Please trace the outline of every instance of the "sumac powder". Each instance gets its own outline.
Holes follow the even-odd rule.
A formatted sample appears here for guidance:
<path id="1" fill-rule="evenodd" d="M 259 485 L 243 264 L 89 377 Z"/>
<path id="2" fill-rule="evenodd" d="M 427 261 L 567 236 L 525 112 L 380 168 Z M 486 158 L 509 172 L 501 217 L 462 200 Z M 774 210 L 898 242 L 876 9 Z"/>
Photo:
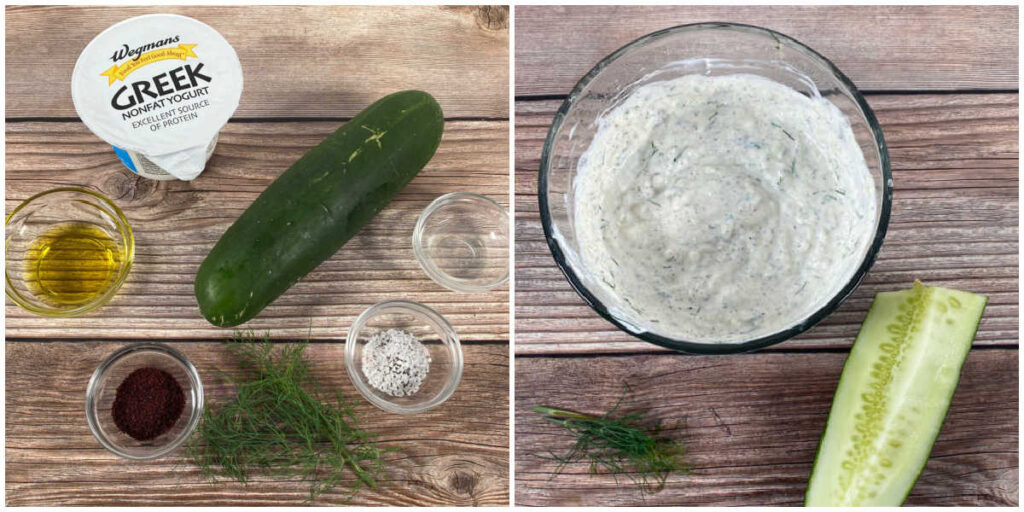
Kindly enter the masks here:
<path id="1" fill-rule="evenodd" d="M 135 370 L 127 376 L 117 388 L 112 410 L 114 422 L 121 431 L 138 440 L 149 440 L 157 437 L 171 429 L 184 410 L 185 396 L 181 387 L 171 374 L 158 368 L 146 367 Z"/>

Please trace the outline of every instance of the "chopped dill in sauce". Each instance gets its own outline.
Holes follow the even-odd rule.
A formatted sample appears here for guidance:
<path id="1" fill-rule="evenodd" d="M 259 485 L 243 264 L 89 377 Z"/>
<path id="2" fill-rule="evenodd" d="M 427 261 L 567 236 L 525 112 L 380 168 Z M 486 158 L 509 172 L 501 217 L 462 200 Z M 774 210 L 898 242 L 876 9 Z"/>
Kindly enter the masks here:
<path id="1" fill-rule="evenodd" d="M 645 84 L 599 119 L 599 129 L 580 161 L 575 186 L 574 214 L 582 277 L 604 289 L 600 298 L 616 315 L 633 324 L 666 336 L 700 342 L 737 342 L 768 335 L 796 324 L 827 302 L 851 278 L 869 244 L 876 217 L 874 183 L 846 116 L 828 100 L 804 95 L 778 82 L 752 75 L 739 74 L 714 77 L 693 75 Z"/>

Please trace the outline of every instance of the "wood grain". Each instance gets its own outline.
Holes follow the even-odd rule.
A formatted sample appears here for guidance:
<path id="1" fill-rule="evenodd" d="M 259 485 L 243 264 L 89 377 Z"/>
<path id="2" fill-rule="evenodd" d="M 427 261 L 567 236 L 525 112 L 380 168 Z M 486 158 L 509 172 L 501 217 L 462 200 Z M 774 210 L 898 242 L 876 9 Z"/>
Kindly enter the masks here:
<path id="1" fill-rule="evenodd" d="M 764 352 L 755 354 L 699 357 L 671 354 L 619 357 L 516 357 L 516 505 L 561 506 L 608 506 L 619 505 L 690 506 L 775 505 L 800 506 L 816 449 L 845 355 L 841 353 L 782 354 Z M 957 393 L 926 467 L 906 505 L 1018 506 L 1019 502 L 1018 464 L 1018 351 L 1014 349 L 975 349 L 968 357 Z M 631 387 L 624 408 L 650 411 L 648 419 L 661 422 L 668 435 L 684 441 L 693 473 L 671 476 L 665 489 L 643 501 L 625 477 L 617 484 L 609 474 L 589 475 L 585 463 L 567 466 L 563 474 L 551 476 L 556 464 L 538 457 L 552 451 L 562 453 L 571 446 L 572 437 L 528 409 L 540 404 L 599 414 L 610 410 L 622 394 L 624 382 Z"/>
<path id="2" fill-rule="evenodd" d="M 1018 10 L 1013 6 L 669 6 L 517 6 L 516 11 L 516 96 L 568 94 L 577 81 L 605 56 L 644 34 L 677 25 L 713 21 L 736 22 L 766 27 L 791 36 L 830 59 L 863 90 L 899 90 L 1018 89 Z"/>
<path id="3" fill-rule="evenodd" d="M 110 303 L 80 318 L 48 319 L 24 312 L 7 300 L 7 338 L 47 338 L 71 336 L 93 339 L 151 337 L 187 339 L 214 339 L 229 336 L 232 330 L 210 326 L 200 315 L 193 291 L 193 277 L 200 263 L 225 230 L 275 177 L 338 126 L 339 122 L 263 123 L 230 123 L 222 133 L 216 152 L 200 179 L 190 182 L 157 182 L 136 177 L 122 167 L 108 145 L 96 140 L 81 123 L 24 122 L 7 124 L 6 159 L 6 209 L 9 213 L 23 198 L 50 188 L 64 185 L 87 186 L 112 198 L 125 212 L 136 236 L 136 262 L 126 283 Z M 454 191 L 474 191 L 508 205 L 508 130 L 506 121 L 449 122 L 436 156 L 397 198 L 336 254 L 293 287 L 246 326 L 287 339 L 301 339 L 309 333 L 316 339 L 341 339 L 358 314 L 380 300 L 403 298 L 422 302 L 444 315 L 464 340 L 508 340 L 509 315 L 507 286 L 486 293 L 462 294 L 452 292 L 431 281 L 416 262 L 411 245 L 412 231 L 419 213 L 437 196 Z"/>
<path id="4" fill-rule="evenodd" d="M 6 505 L 92 505 L 233 506 L 300 505 L 308 496 L 308 484 L 260 477 L 247 486 L 231 482 L 212 483 L 199 476 L 196 468 L 179 454 L 155 461 L 131 462 L 109 453 L 92 437 L 86 422 L 83 405 L 86 385 L 96 365 L 123 344 L 80 342 L 8 343 L 6 347 Z M 344 395 L 356 401 L 361 426 L 378 434 L 381 445 L 401 447 L 398 452 L 387 455 L 386 475 L 377 490 L 363 490 L 348 505 L 507 505 L 509 493 L 508 350 L 507 344 L 464 345 L 465 367 L 460 387 L 446 403 L 430 411 L 412 416 L 390 414 L 376 408 L 358 396 L 343 367 L 343 344 L 317 343 L 306 348 L 316 375 L 327 388 L 339 387 Z M 236 363 L 218 343 L 173 343 L 198 367 L 211 404 L 229 392 L 216 372 L 236 373 Z M 317 505 L 345 505 L 344 486 L 316 501 Z"/>
<path id="5" fill-rule="evenodd" d="M 350 117 L 383 95 L 405 89 L 422 89 L 436 96 L 447 117 L 508 118 L 509 44 L 508 7 L 446 7 L 406 6 L 385 8 L 368 6 L 120 7 L 13 6 L 6 9 L 6 118 L 76 117 L 70 94 L 70 76 L 79 54 L 92 38 L 116 22 L 141 14 L 172 13 L 193 17 L 214 27 L 231 43 L 240 57 L 245 83 L 236 118 Z"/>
<path id="6" fill-rule="evenodd" d="M 990 301 L 975 342 L 979 345 L 1016 345 L 1018 341 L 1018 208 L 1018 98 L 1016 94 L 924 95 L 871 95 L 867 98 L 880 120 L 891 156 L 894 180 L 894 203 L 888 233 L 879 258 L 861 286 L 839 310 L 810 331 L 777 348 L 849 347 L 875 292 L 909 287 L 915 278 L 934 285 L 955 287 L 989 295 Z M 516 354 L 619 352 L 660 350 L 625 334 L 593 312 L 572 289 L 553 261 L 541 229 L 536 194 L 537 172 L 542 144 L 559 101 L 518 101 L 516 105 Z"/>

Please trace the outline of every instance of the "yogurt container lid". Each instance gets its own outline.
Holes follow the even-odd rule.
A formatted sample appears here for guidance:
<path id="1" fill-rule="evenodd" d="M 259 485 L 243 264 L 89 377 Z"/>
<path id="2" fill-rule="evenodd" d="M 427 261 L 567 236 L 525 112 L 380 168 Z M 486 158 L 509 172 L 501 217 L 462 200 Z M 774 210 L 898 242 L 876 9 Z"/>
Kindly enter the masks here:
<path id="1" fill-rule="evenodd" d="M 201 173 L 205 165 L 207 147 L 233 114 L 239 103 L 243 83 L 241 66 L 237 54 L 224 37 L 211 27 L 192 18 L 169 14 L 153 14 L 127 19 L 110 27 L 95 37 L 84 49 L 78 59 L 72 75 L 72 99 L 80 118 L 93 133 L 114 146 L 144 154 L 179 179 L 189 180 Z"/>

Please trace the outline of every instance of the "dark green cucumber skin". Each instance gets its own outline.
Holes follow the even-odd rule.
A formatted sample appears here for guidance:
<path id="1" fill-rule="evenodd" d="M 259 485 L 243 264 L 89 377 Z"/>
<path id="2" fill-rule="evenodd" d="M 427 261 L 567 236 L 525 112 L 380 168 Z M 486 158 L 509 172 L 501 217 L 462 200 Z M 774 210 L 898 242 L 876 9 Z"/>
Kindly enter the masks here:
<path id="1" fill-rule="evenodd" d="M 196 276 L 194 288 L 202 315 L 215 326 L 232 327 L 250 320 L 299 280 L 336 252 L 397 195 L 431 159 L 440 143 L 444 124 L 442 110 L 434 98 L 423 91 L 404 91 L 389 95 L 372 104 L 308 152 L 275 180 L 226 231 L 202 263 Z"/>

